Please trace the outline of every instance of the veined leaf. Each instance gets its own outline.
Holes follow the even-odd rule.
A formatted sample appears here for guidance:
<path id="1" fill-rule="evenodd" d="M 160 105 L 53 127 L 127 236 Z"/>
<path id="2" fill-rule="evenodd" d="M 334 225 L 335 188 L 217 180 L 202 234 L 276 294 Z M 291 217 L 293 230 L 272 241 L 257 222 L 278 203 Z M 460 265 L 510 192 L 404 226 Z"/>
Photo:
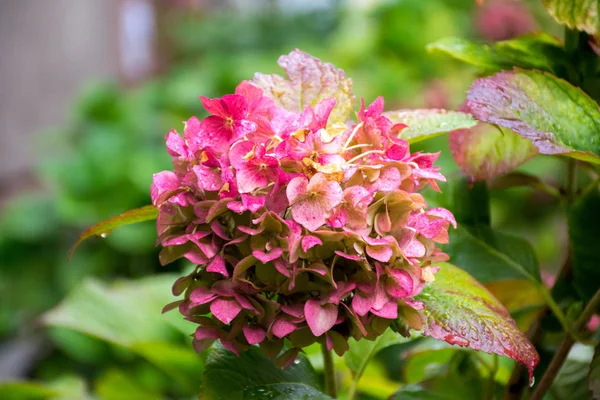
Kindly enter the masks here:
<path id="1" fill-rule="evenodd" d="M 273 361 L 267 358 L 258 347 L 253 346 L 238 357 L 217 343 L 211 349 L 207 359 L 202 381 L 202 389 L 201 398 L 208 400 L 237 400 L 269 398 L 279 400 L 292 399 L 303 399 L 326 400 L 331 398 L 318 390 L 318 380 L 315 372 L 304 356 L 300 354 L 297 362 L 285 369 L 278 368 L 274 365 Z"/>
<path id="2" fill-rule="evenodd" d="M 388 328 L 384 333 L 373 340 L 365 340 L 355 341 L 353 338 L 349 339 L 349 349 L 344 355 L 344 360 L 349 369 L 355 373 L 354 382 L 359 381 L 367 366 L 374 356 L 380 351 L 392 345 L 406 343 L 414 338 L 406 338 Z"/>
<path id="3" fill-rule="evenodd" d="M 442 263 L 434 281 L 426 285 L 422 293 L 415 297 L 425 305 L 422 314 L 424 322 L 423 334 L 448 343 L 509 357 L 525 365 L 529 370 L 531 375 L 540 358 L 534 347 L 517 327 L 506 309 L 490 292 L 464 271 L 450 264 Z"/>
<path id="4" fill-rule="evenodd" d="M 257 73 L 251 81 L 252 84 L 262 89 L 265 95 L 272 98 L 278 105 L 288 110 L 296 112 L 302 112 L 306 106 L 314 106 L 323 99 L 335 97 L 337 102 L 330 115 L 329 123 L 341 122 L 345 123 L 355 106 L 355 97 L 352 91 L 352 80 L 346 77 L 344 71 L 329 63 L 324 62 L 295 48 L 290 54 L 279 57 L 278 63 L 285 71 L 289 80 L 277 75 L 268 75 Z"/>
<path id="5" fill-rule="evenodd" d="M 550 15 L 554 17 L 556 21 L 571 28 L 586 32 L 592 35 L 597 35 L 600 31 L 600 21 L 599 17 L 600 11 L 600 2 L 597 0 L 543 0 L 543 3 Z"/>
<path id="6" fill-rule="evenodd" d="M 514 131 L 533 142 L 541 154 L 561 154 L 593 163 L 600 163 L 600 112 L 598 104 L 580 89 L 548 73 L 515 69 L 514 71 L 503 71 L 493 76 L 476 80 L 470 88 L 465 105 L 474 116 L 481 121 L 501 126 Z"/>
<path id="7" fill-rule="evenodd" d="M 117 227 L 155 219 L 158 214 L 158 209 L 152 205 L 148 205 L 140 208 L 127 211 L 117 216 L 110 218 L 91 227 L 84 231 L 79 237 L 75 244 L 71 248 L 69 252 L 69 259 L 80 243 L 92 236 L 99 236 L 104 237 Z"/>
<path id="8" fill-rule="evenodd" d="M 510 130 L 481 123 L 470 129 L 464 129 L 453 131 L 449 134 L 450 149 L 456 162 L 469 178 L 476 180 L 487 180 L 510 172 L 537 154 L 537 149 L 530 140 L 525 139 Z"/>
<path id="9" fill-rule="evenodd" d="M 6 382 L 0 383 L 0 398 L 7 400 L 48 400 L 60 395 L 58 392 L 44 385 L 35 382 L 15 381 L 10 381 Z"/>
<path id="10" fill-rule="evenodd" d="M 384 112 L 383 114 L 391 120 L 394 124 L 401 123 L 408 126 L 401 131 L 399 137 L 406 140 L 410 143 L 414 143 L 448 132 L 459 129 L 466 129 L 472 127 L 477 123 L 470 114 L 456 111 L 449 111 L 441 109 L 418 109 L 414 110 L 400 110 Z"/>
<path id="11" fill-rule="evenodd" d="M 85 281 L 60 304 L 43 316 L 43 320 L 47 325 L 70 329 L 127 349 L 139 355 L 158 367 L 177 380 L 178 384 L 193 393 L 203 367 L 202 359 L 193 350 L 191 344 L 187 346 L 181 343 L 181 338 L 194 330 L 194 325 L 175 313 L 161 314 L 162 307 L 173 300 L 171 285 L 178 277 L 171 275 L 161 275 L 140 280 L 119 282 L 109 286 L 92 279 Z"/>
<path id="12" fill-rule="evenodd" d="M 543 33 L 531 33 L 508 40 L 496 42 L 492 45 L 480 44 L 464 39 L 454 37 L 444 38 L 428 45 L 427 50 L 432 53 L 440 53 L 485 70 L 495 72 L 506 69 L 511 69 L 515 66 L 528 69 L 536 69 L 554 73 L 558 73 L 565 57 L 561 42 L 549 34 Z"/>

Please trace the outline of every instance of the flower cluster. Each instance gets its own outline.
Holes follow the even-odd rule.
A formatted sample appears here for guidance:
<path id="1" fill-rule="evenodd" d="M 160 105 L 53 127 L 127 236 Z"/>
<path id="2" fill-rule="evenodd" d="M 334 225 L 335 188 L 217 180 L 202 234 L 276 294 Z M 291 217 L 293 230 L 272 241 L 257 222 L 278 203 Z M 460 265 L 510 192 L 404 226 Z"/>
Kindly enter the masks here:
<path id="1" fill-rule="evenodd" d="M 184 299 L 170 305 L 199 326 L 194 334 L 194 346 L 199 352 L 218 339 L 235 354 L 257 343 L 269 357 L 279 354 L 287 338 L 290 349 L 279 358 L 280 365 L 292 363 L 300 349 L 318 341 L 341 355 L 348 349 L 347 338 L 375 338 L 391 326 L 402 331 L 421 328 L 420 303 L 412 298 L 421 291 L 425 283 L 434 280 L 435 264 L 448 258 L 435 244 L 448 242 L 448 226 L 456 224 L 451 212 L 441 208 L 428 208 L 423 196 L 415 191 L 444 179 L 433 164 L 438 154 L 410 153 L 408 143 L 399 137 L 404 125 L 392 123 L 383 113 L 383 98 L 379 98 L 366 108 L 363 101 L 355 122 L 346 121 L 341 100 L 354 102 L 348 94 L 348 80 L 335 82 L 340 92 L 319 88 L 332 70 L 340 76 L 344 73 L 297 50 L 279 60 L 282 65 L 305 74 L 311 62 L 322 79 L 297 86 L 291 71 L 289 82 L 278 76 L 257 75 L 252 82 L 242 82 L 233 93 L 216 99 L 200 98 L 210 115 L 201 121 L 192 116 L 185 124 L 183 136 L 172 130 L 166 137 L 167 148 L 173 159 L 174 170 L 155 173 L 151 190 L 153 205 L 160 210 L 157 220 L 158 242 L 163 248 L 159 256 L 163 265 L 183 256 L 196 265 L 195 271 L 174 283 L 174 295 L 186 294 Z M 303 106 L 299 99 L 303 96 L 313 103 Z M 310 88 L 320 92 L 309 98 Z"/>

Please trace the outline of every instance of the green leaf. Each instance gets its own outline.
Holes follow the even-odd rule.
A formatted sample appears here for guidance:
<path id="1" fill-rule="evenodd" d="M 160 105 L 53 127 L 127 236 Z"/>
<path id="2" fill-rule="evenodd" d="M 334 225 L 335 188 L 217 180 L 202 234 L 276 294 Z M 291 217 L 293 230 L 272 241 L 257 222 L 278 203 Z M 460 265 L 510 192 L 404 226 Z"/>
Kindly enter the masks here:
<path id="1" fill-rule="evenodd" d="M 406 140 L 410 143 L 415 143 L 453 130 L 471 128 L 477 123 L 470 114 L 456 111 L 449 111 L 441 109 L 417 109 L 413 110 L 403 110 L 389 111 L 382 114 L 387 117 L 395 124 L 401 123 L 408 126 L 401 131 L 399 137 Z"/>
<path id="2" fill-rule="evenodd" d="M 177 381 L 180 386 L 185 386 L 191 390 L 200 376 L 203 366 L 200 356 L 195 353 L 190 345 L 181 344 L 182 335 L 192 333 L 195 325 L 185 320 L 177 313 L 161 314 L 162 307 L 173 300 L 171 289 L 172 283 L 178 278 L 173 275 L 163 275 L 132 281 L 120 281 L 109 286 L 93 279 L 86 280 L 60 304 L 42 317 L 46 325 L 70 329 L 130 350 L 138 354 L 164 371 Z"/>
<path id="3" fill-rule="evenodd" d="M 599 18 L 600 12 L 600 2 L 597 0 L 543 0 L 543 3 L 550 15 L 552 15 L 556 21 L 573 29 L 584 31 L 591 35 L 597 35 L 600 31 L 600 22 Z"/>
<path id="4" fill-rule="evenodd" d="M 540 275 L 538 261 L 532 246 L 524 239 L 515 236 L 494 231 L 488 226 L 471 226 L 459 224 L 457 229 L 449 232 L 450 237 L 449 244 L 445 249 L 453 263 L 473 275 L 478 281 L 485 283 L 508 279 L 523 278 L 532 281 L 540 281 Z"/>
<path id="5" fill-rule="evenodd" d="M 466 178 L 457 178 L 447 188 L 445 194 L 448 198 L 446 206 L 453 212 L 458 224 L 458 229 L 449 231 L 449 244 L 444 248 L 453 263 L 468 272 L 480 282 L 485 283 L 506 279 L 523 278 L 537 282 L 541 281 L 538 262 L 534 250 L 526 240 L 507 234 L 494 231 L 490 226 L 491 219 L 490 214 L 489 196 L 486 184 L 482 182 L 471 185 Z"/>
<path id="6" fill-rule="evenodd" d="M 596 188 L 579 199 L 574 203 L 568 213 L 569 237 L 571 245 L 572 257 L 573 284 L 582 300 L 586 302 L 591 298 L 598 289 L 598 282 L 600 282 L 600 254 L 597 248 L 600 237 L 600 226 L 597 221 L 600 221 L 600 191 Z"/>
<path id="7" fill-rule="evenodd" d="M 589 388 L 595 398 L 600 398 L 600 344 L 596 346 L 594 353 L 593 358 L 590 365 L 588 377 L 589 383 Z"/>
<path id="8" fill-rule="evenodd" d="M 458 400 L 458 397 L 452 395 L 451 392 L 444 395 L 439 393 L 433 393 L 428 389 L 422 387 L 421 385 L 414 384 L 412 385 L 408 385 L 404 387 L 394 394 L 389 400 Z"/>
<path id="9" fill-rule="evenodd" d="M 19 382 L 16 381 L 12 382 L 6 382 L 0 383 L 0 397 L 4 400 L 41 400 L 50 399 L 59 395 L 58 392 L 43 385 L 32 382 Z"/>
<path id="10" fill-rule="evenodd" d="M 466 175 L 473 180 L 487 180 L 510 172 L 539 153 L 533 143 L 510 130 L 481 123 L 470 129 L 464 129 L 453 131 L 449 134 L 449 143 L 452 154 L 456 162 Z"/>
<path id="11" fill-rule="evenodd" d="M 382 350 L 393 345 L 405 343 L 415 338 L 406 338 L 388 328 L 384 333 L 373 340 L 364 340 L 357 341 L 353 339 L 349 339 L 349 349 L 343 356 L 345 362 L 349 369 L 355 373 L 355 382 L 359 381 L 368 364 L 377 353 Z"/>
<path id="12" fill-rule="evenodd" d="M 110 369 L 96 382 L 95 390 L 100 399 L 107 400 L 146 399 L 157 399 L 162 398 L 161 394 L 143 387 L 137 383 L 129 376 L 125 372 L 115 369 Z"/>
<path id="13" fill-rule="evenodd" d="M 504 306 L 487 290 L 466 272 L 450 264 L 442 263 L 434 281 L 426 285 L 421 294 L 414 298 L 424 303 L 422 314 L 424 322 L 423 335 L 457 345 L 509 357 L 525 365 L 529 370 L 531 375 L 540 358 L 534 347 L 517 327 Z"/>
<path id="14" fill-rule="evenodd" d="M 515 66 L 528 69 L 536 69 L 555 73 L 559 72 L 565 58 L 564 52 L 560 41 L 547 33 L 533 33 L 520 36 L 513 39 L 497 42 L 492 45 L 480 44 L 464 39 L 453 37 L 444 38 L 428 45 L 427 50 L 432 53 L 439 53 L 456 59 L 484 70 L 497 72 L 506 69 L 511 69 Z"/>
<path id="15" fill-rule="evenodd" d="M 111 231 L 118 227 L 145 221 L 157 219 L 158 209 L 152 205 L 148 205 L 140 208 L 127 211 L 117 216 L 110 218 L 87 229 L 81 234 L 75 244 L 71 248 L 69 252 L 69 259 L 74 251 L 83 241 L 92 236 L 106 237 Z"/>
<path id="16" fill-rule="evenodd" d="M 319 385 L 316 373 L 303 355 L 301 353 L 295 363 L 286 369 L 279 368 L 274 365 L 273 361 L 267 358 L 258 347 L 253 346 L 238 357 L 231 352 L 225 349 L 219 344 L 215 344 L 210 350 L 202 379 L 202 391 L 201 398 L 208 400 L 240 400 L 269 398 L 274 399 L 305 399 L 326 400 L 331 398 L 318 390 Z"/>
<path id="17" fill-rule="evenodd" d="M 277 75 L 266 75 L 257 73 L 251 81 L 253 85 L 262 89 L 265 95 L 275 100 L 276 104 L 288 110 L 296 112 L 302 112 L 306 106 L 314 106 L 321 100 L 334 97 L 337 102 L 330 115 L 328 123 L 334 123 L 338 122 L 345 123 L 355 106 L 355 97 L 352 91 L 352 80 L 346 77 L 344 71 L 329 63 L 324 62 L 306 53 L 296 49 L 289 54 L 280 57 L 278 63 L 285 71 L 289 80 Z"/>
<path id="18" fill-rule="evenodd" d="M 541 154 L 560 154 L 594 163 L 600 163 L 600 112 L 598 104 L 580 89 L 548 73 L 522 70 L 504 71 L 493 76 L 476 80 L 471 86 L 465 104 L 467 108 L 478 120 L 501 126 L 516 132 L 525 138 L 531 140 Z"/>

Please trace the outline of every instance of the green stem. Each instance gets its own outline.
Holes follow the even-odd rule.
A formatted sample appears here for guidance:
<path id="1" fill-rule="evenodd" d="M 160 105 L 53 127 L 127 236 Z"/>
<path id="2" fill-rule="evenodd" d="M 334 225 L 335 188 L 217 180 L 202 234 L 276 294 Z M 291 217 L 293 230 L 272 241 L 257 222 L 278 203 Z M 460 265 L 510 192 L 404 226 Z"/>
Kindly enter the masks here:
<path id="1" fill-rule="evenodd" d="M 335 372 L 331 350 L 327 350 L 326 344 L 325 343 L 321 344 L 324 366 L 325 384 L 326 392 L 329 396 L 333 398 L 337 398 L 337 393 Z"/>
<path id="2" fill-rule="evenodd" d="M 566 197 L 567 205 L 571 205 L 576 198 L 577 180 L 577 163 L 575 159 L 569 158 L 567 166 L 567 178 L 566 193 Z"/>
<path id="3" fill-rule="evenodd" d="M 561 344 L 558 350 L 555 354 L 544 375 L 533 394 L 530 400 L 539 400 L 543 399 L 546 393 L 550 388 L 568 355 L 575 341 L 575 340 L 568 332 L 567 335 Z M 588 303 L 580 316 L 575 323 L 573 331 L 580 332 L 585 326 L 600 304 L 600 288 Z"/>

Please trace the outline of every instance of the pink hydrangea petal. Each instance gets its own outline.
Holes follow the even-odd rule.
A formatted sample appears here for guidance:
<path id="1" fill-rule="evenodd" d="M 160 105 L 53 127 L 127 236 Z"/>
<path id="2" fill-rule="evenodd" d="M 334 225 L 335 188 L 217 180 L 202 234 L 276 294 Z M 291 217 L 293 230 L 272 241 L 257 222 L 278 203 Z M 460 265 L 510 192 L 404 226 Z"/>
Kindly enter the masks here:
<path id="1" fill-rule="evenodd" d="M 229 278 L 229 274 L 227 270 L 225 260 L 223 256 L 219 254 L 219 255 L 215 256 L 207 266 L 205 271 L 209 272 L 218 273 L 222 275 L 226 278 Z"/>
<path id="2" fill-rule="evenodd" d="M 173 130 L 171 130 L 166 137 L 166 146 L 168 151 L 170 155 L 175 157 L 179 156 L 184 157 L 189 157 L 189 150 L 183 139 L 180 134 Z"/>
<path id="3" fill-rule="evenodd" d="M 254 250 L 251 254 L 263 263 L 267 263 L 276 259 L 280 257 L 283 253 L 283 249 L 279 248 L 273 248 L 269 253 L 259 250 Z"/>
<path id="4" fill-rule="evenodd" d="M 283 338 L 289 334 L 297 329 L 296 324 L 285 318 L 280 318 L 275 320 L 270 329 L 271 333 L 275 336 L 279 338 Z"/>
<path id="5" fill-rule="evenodd" d="M 228 116 L 228 111 L 224 109 L 223 104 L 220 98 L 211 99 L 204 96 L 200 96 L 200 99 L 204 107 L 210 114 L 218 116 L 224 118 Z"/>
<path id="6" fill-rule="evenodd" d="M 164 194 L 173 191 L 179 188 L 179 179 L 175 173 L 171 171 L 163 171 L 153 175 L 153 182 L 151 186 L 151 196 L 152 202 L 156 207 L 160 203 L 167 199 L 159 200 Z"/>
<path id="7" fill-rule="evenodd" d="M 265 204 L 266 196 L 254 196 L 243 193 L 241 195 L 242 202 L 245 207 L 250 211 L 252 212 L 256 212 L 262 208 Z"/>
<path id="8" fill-rule="evenodd" d="M 388 301 L 380 310 L 374 309 L 370 310 L 373 314 L 383 318 L 390 319 L 397 319 L 398 317 L 398 305 L 396 301 Z"/>
<path id="9" fill-rule="evenodd" d="M 338 317 L 338 307 L 332 304 L 321 305 L 319 300 L 308 300 L 304 307 L 304 312 L 307 323 L 311 331 L 315 336 L 319 337 L 333 327 Z"/>
<path id="10" fill-rule="evenodd" d="M 435 216 L 443 219 L 447 221 L 456 229 L 457 225 L 454 215 L 448 210 L 443 208 L 431 208 L 433 209 L 429 209 L 426 213 L 428 215 Z"/>
<path id="11" fill-rule="evenodd" d="M 191 168 L 195 174 L 197 179 L 197 183 L 198 187 L 204 190 L 211 191 L 216 191 L 220 190 L 223 185 L 221 178 L 221 173 L 219 170 L 211 168 L 201 165 L 196 165 Z"/>
<path id="12" fill-rule="evenodd" d="M 193 305 L 199 305 L 207 303 L 215 299 L 218 296 L 207 287 L 199 287 L 195 289 L 190 293 L 190 300 Z"/>
<path id="13" fill-rule="evenodd" d="M 220 334 L 220 330 L 218 328 L 214 327 L 205 327 L 199 326 L 196 330 L 194 335 L 195 339 L 200 340 L 212 338 L 217 339 L 215 338 L 219 338 Z"/>
<path id="14" fill-rule="evenodd" d="M 386 290 L 389 295 L 395 298 L 399 298 L 408 296 L 412 294 L 414 289 L 414 282 L 412 276 L 406 271 L 402 269 L 391 269 L 388 276 L 389 278 L 386 284 Z"/>
<path id="15" fill-rule="evenodd" d="M 302 238 L 302 240 L 301 244 L 303 252 L 306 252 L 311 248 L 318 245 L 322 245 L 324 243 L 318 237 L 311 235 L 307 235 Z"/>
<path id="16" fill-rule="evenodd" d="M 245 98 L 238 94 L 227 94 L 221 98 L 221 104 L 226 113 L 230 117 L 234 120 L 238 120 L 246 118 L 248 110 L 248 105 Z"/>
<path id="17" fill-rule="evenodd" d="M 413 239 L 409 241 L 407 245 L 404 247 L 403 252 L 406 257 L 422 257 L 426 254 L 426 250 L 424 245 L 418 240 L 418 239 L 414 238 Z"/>
<path id="18" fill-rule="evenodd" d="M 266 334 L 263 328 L 259 326 L 252 326 L 244 325 L 242 328 L 244 336 L 250 345 L 261 343 L 265 338 Z"/>
<path id="19" fill-rule="evenodd" d="M 366 315 L 370 310 L 374 303 L 375 299 L 374 295 L 363 294 L 362 292 L 358 291 L 354 295 L 352 301 L 352 308 L 356 313 L 357 315 L 362 316 Z"/>
<path id="20" fill-rule="evenodd" d="M 361 261 L 362 258 L 360 256 L 356 255 L 352 255 L 336 250 L 335 249 L 334 253 L 343 258 L 355 261 Z"/>
<path id="21" fill-rule="evenodd" d="M 292 276 L 288 268 L 288 264 L 280 259 L 274 259 L 273 263 L 277 271 L 288 278 Z"/>
<path id="22" fill-rule="evenodd" d="M 292 179 L 289 183 L 286 190 L 287 197 L 290 204 L 293 204 L 306 193 L 307 189 L 308 181 L 305 177 L 301 176 Z"/>
<path id="23" fill-rule="evenodd" d="M 223 323 L 228 324 L 239 314 L 242 308 L 235 300 L 224 299 L 220 298 L 213 301 L 210 306 L 210 309 L 213 316 Z"/>
<path id="24" fill-rule="evenodd" d="M 374 259 L 381 262 L 388 262 L 391 258 L 393 254 L 393 251 L 389 244 L 387 245 L 378 245 L 374 246 L 370 245 L 366 246 L 366 251 L 369 256 Z"/>
<path id="25" fill-rule="evenodd" d="M 285 313 L 296 318 L 303 318 L 304 316 L 304 305 L 302 304 L 294 304 L 290 305 L 283 305 L 281 306 L 281 310 Z"/>

